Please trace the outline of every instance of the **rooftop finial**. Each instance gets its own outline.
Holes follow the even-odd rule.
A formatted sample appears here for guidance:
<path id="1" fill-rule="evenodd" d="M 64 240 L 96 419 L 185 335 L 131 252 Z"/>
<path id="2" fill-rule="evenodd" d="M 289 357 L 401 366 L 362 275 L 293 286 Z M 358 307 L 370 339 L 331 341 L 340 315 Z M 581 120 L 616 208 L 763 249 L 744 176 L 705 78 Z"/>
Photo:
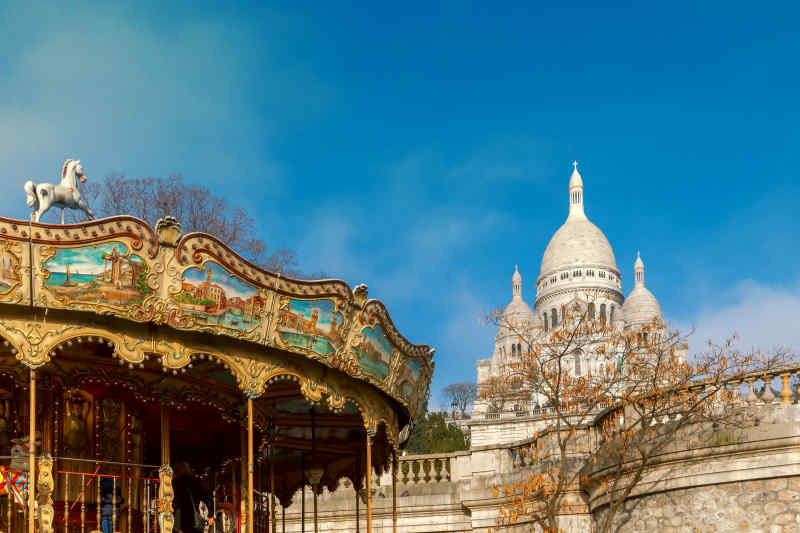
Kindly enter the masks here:
<path id="1" fill-rule="evenodd" d="M 575 159 L 572 164 L 573 164 L 574 170 L 577 171 L 578 162 Z"/>

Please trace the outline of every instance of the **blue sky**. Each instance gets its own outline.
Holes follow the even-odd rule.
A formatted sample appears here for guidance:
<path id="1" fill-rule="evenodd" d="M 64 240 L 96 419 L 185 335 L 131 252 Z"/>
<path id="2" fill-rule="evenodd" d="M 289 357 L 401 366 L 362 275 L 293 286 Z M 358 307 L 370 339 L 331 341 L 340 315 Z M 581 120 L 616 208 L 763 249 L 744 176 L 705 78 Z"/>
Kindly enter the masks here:
<path id="1" fill-rule="evenodd" d="M 697 326 L 699 339 L 739 330 L 746 344 L 800 344 L 800 250 L 797 215 L 800 132 L 798 6 L 791 2 L 506 3 L 466 2 L 403 4 L 328 2 L 146 4 L 103 3 L 60 6 L 13 1 L 0 4 L 0 181 L 9 191 L 0 197 L 0 214 L 26 217 L 22 184 L 27 178 L 54 180 L 65 158 L 80 158 L 90 180 L 116 170 L 139 176 L 178 173 L 251 210 L 267 243 L 295 248 L 306 271 L 324 271 L 352 283 L 367 282 L 372 296 L 384 300 L 400 330 L 410 339 L 437 347 L 434 405 L 444 384 L 475 378 L 475 360 L 490 355 L 493 331 L 476 326 L 479 315 L 509 301 L 514 263 L 520 264 L 525 298 L 532 303 L 542 252 L 567 213 L 567 184 L 573 158 L 581 162 L 588 216 L 609 236 L 627 292 L 632 286 L 632 265 L 638 248 L 647 264 L 647 286 L 658 296 L 666 316 L 683 327 Z"/>

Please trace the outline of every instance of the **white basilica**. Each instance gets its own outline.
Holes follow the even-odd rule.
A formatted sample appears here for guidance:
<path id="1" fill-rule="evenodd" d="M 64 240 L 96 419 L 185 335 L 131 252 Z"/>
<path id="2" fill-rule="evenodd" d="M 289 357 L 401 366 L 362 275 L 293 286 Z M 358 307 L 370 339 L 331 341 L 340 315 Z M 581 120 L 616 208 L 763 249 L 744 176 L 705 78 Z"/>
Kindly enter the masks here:
<path id="1" fill-rule="evenodd" d="M 516 267 L 512 279 L 512 299 L 503 312 L 494 342 L 494 350 L 491 358 L 477 361 L 478 385 L 501 372 L 504 365 L 515 359 L 522 348 L 518 333 L 511 330 L 503 324 L 527 324 L 547 330 L 558 325 L 564 317 L 567 307 L 576 299 L 584 301 L 590 291 L 594 300 L 588 304 L 589 314 L 608 321 L 612 326 L 628 330 L 662 317 L 660 307 L 655 297 L 645 286 L 643 261 L 638 255 L 634 267 L 635 287 L 626 298 L 622 290 L 621 277 L 611 245 L 602 231 L 587 218 L 584 208 L 584 185 L 576 163 L 569 182 L 569 211 L 566 221 L 554 234 L 545 250 L 536 284 L 536 296 L 533 310 L 522 296 L 522 277 Z M 531 429 L 519 424 L 536 406 L 511 402 L 510 413 L 491 413 L 486 402 L 476 401 L 471 422 L 472 446 L 525 438 Z M 575 359 L 573 372 L 579 374 L 591 368 L 593 361 Z M 486 435 L 488 428 L 475 427 L 486 425 L 505 425 L 504 418 L 513 418 L 516 428 L 493 427 Z"/>

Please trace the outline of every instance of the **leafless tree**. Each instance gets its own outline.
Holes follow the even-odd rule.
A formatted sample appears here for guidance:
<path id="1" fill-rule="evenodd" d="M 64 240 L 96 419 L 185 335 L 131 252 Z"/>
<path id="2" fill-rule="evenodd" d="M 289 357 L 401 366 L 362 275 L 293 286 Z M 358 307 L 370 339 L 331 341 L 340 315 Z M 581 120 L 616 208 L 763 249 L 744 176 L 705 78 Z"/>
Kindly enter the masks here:
<path id="1" fill-rule="evenodd" d="M 560 515 L 571 508 L 581 488 L 597 480 L 596 472 L 602 471 L 603 486 L 608 494 L 607 510 L 598 525 L 598 532 L 611 532 L 616 514 L 655 459 L 678 440 L 703 440 L 711 428 L 744 428 L 750 422 L 740 403 L 736 387 L 744 375 L 758 375 L 786 364 L 792 354 L 779 350 L 769 353 L 738 351 L 731 340 L 721 345 L 707 344 L 705 351 L 688 355 L 685 335 L 670 331 L 657 319 L 637 330 L 623 330 L 595 317 L 589 305 L 577 301 L 566 309 L 560 324 L 548 328 L 533 324 L 509 323 L 499 312 L 486 319 L 517 334 L 523 351 L 492 386 L 481 386 L 481 400 L 497 403 L 495 396 L 528 391 L 531 400 L 547 406 L 545 424 L 524 451 L 527 475 L 518 482 L 496 489 L 497 496 L 505 495 L 498 526 L 509 526 L 523 519 L 535 523 L 542 532 L 558 533 Z M 586 300 L 591 302 L 593 294 L 587 293 Z"/>
<path id="2" fill-rule="evenodd" d="M 204 187 L 186 183 L 181 176 L 175 175 L 164 178 L 129 178 L 122 174 L 109 174 L 101 181 L 82 184 L 82 194 L 86 197 L 96 214 L 100 217 L 122 214 L 131 215 L 142 219 L 153 225 L 161 218 L 170 215 L 180 221 L 184 232 L 198 231 L 214 235 L 255 264 L 267 270 L 295 278 L 310 277 L 323 277 L 324 273 L 305 277 L 298 268 L 295 252 L 285 247 L 270 251 L 264 241 L 257 236 L 256 220 L 242 208 L 230 204 L 225 199 L 214 194 Z M 70 212 L 71 221 L 78 221 L 79 214 Z"/>
<path id="3" fill-rule="evenodd" d="M 466 418 L 467 410 L 475 399 L 477 394 L 477 384 L 470 382 L 462 382 L 449 385 L 443 388 L 442 392 L 449 401 L 449 404 L 460 412 L 462 418 Z"/>

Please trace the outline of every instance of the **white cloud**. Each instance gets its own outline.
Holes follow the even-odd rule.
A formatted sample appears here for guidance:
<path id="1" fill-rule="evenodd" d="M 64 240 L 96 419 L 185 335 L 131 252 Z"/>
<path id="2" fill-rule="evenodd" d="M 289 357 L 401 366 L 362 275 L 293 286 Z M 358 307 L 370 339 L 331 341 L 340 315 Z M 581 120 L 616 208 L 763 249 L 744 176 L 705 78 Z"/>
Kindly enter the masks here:
<path id="1" fill-rule="evenodd" d="M 694 351 L 702 351 L 707 339 L 719 344 L 736 332 L 740 337 L 739 345 L 743 348 L 757 348 L 768 350 L 777 347 L 791 348 L 796 352 L 800 352 L 800 294 L 800 280 L 792 286 L 784 287 L 769 286 L 752 280 L 743 280 L 717 298 L 718 304 L 711 304 L 703 306 L 695 318 L 683 328 L 694 326 L 696 330 L 690 341 L 690 348 Z"/>

